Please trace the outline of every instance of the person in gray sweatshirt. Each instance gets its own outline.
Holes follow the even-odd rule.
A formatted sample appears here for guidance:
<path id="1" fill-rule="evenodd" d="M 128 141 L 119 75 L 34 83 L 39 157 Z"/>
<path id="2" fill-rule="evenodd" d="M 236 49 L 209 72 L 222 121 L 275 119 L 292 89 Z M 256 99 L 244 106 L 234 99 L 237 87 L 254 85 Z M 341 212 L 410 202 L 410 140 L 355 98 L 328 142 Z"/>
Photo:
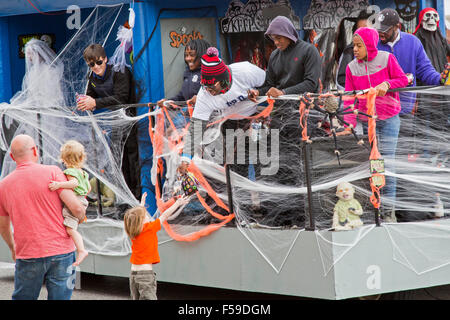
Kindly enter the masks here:
<path id="1" fill-rule="evenodd" d="M 263 85 L 249 91 L 249 98 L 255 101 L 257 96 L 268 96 L 274 98 L 284 95 L 294 94 L 298 95 L 309 92 L 314 93 L 318 92 L 321 72 L 321 60 L 318 50 L 311 44 L 300 39 L 297 31 L 292 23 L 287 17 L 279 16 L 273 19 L 265 33 L 274 43 L 276 48 L 271 54 L 266 72 L 266 78 Z M 266 182 L 278 184 L 288 187 L 299 187 L 304 186 L 304 176 L 301 141 L 301 129 L 299 125 L 299 100 L 276 100 L 272 114 L 271 112 L 270 126 L 271 130 L 279 130 L 279 149 L 270 151 L 279 154 L 279 168 L 277 173 L 272 176 L 263 177 Z M 278 203 L 262 203 L 262 206 L 271 208 L 270 213 L 284 218 L 276 224 L 300 226 L 303 222 L 298 220 L 299 215 L 303 218 L 304 207 L 304 197 L 300 195 L 283 200 L 283 204 Z"/>
<path id="2" fill-rule="evenodd" d="M 287 17 L 281 16 L 277 16 L 270 24 L 265 35 L 272 39 L 277 49 L 272 52 L 268 64 L 265 83 L 259 88 L 252 90 L 252 95 L 267 95 L 272 97 L 276 97 L 287 94 L 302 94 L 308 92 L 317 92 L 319 85 L 319 80 L 321 73 L 321 59 L 318 50 L 311 44 L 300 39 L 297 31 L 292 23 Z"/>

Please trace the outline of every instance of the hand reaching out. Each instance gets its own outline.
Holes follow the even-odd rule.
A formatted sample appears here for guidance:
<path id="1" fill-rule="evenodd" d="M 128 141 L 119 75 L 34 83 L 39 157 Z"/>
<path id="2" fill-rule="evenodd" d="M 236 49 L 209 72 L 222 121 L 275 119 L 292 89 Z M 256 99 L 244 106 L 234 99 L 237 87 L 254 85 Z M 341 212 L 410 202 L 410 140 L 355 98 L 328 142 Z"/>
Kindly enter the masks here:
<path id="1" fill-rule="evenodd" d="M 255 89 L 249 89 L 248 92 L 248 99 L 251 101 L 256 103 L 257 102 L 257 98 L 259 95 L 259 91 Z"/>
<path id="2" fill-rule="evenodd" d="M 342 136 L 347 135 L 352 133 L 350 128 L 346 128 L 345 130 L 338 132 L 336 132 L 336 136 Z"/>
<path id="3" fill-rule="evenodd" d="M 267 91 L 267 96 L 275 98 L 280 96 L 285 94 L 284 93 L 283 91 L 273 87 L 271 88 Z"/>
<path id="4" fill-rule="evenodd" d="M 157 104 L 157 105 L 161 108 L 168 105 L 169 103 L 173 103 L 173 100 L 170 100 L 162 99 L 158 101 Z"/>
<path id="5" fill-rule="evenodd" d="M 147 192 L 144 192 L 142 195 L 140 205 L 145 207 L 146 202 Z"/>
<path id="6" fill-rule="evenodd" d="M 182 195 L 184 196 L 182 196 L 176 200 L 176 203 L 178 207 L 180 207 L 188 203 L 189 203 L 190 199 L 190 196 Z"/>
<path id="7" fill-rule="evenodd" d="M 186 101 L 187 104 L 190 105 L 194 106 L 196 102 L 197 95 L 194 95 L 192 98 Z"/>

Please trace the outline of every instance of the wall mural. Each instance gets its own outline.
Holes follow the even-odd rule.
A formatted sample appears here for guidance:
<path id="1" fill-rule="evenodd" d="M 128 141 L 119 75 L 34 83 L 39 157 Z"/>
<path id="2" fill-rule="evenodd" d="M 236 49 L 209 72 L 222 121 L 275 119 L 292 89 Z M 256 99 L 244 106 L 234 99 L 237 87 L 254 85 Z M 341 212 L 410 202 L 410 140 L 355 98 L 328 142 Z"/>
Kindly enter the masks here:
<path id="1" fill-rule="evenodd" d="M 265 32 L 267 28 L 273 18 L 280 15 L 288 17 L 293 23 L 296 29 L 300 29 L 300 18 L 296 16 L 292 8 L 289 0 L 280 0 L 276 3 L 274 3 L 270 0 L 249 0 L 245 5 L 239 0 L 232 0 L 230 3 L 224 18 L 220 19 L 221 33 L 261 32 Z"/>
<path id="2" fill-rule="evenodd" d="M 346 17 L 356 17 L 360 11 L 366 9 L 369 5 L 368 0 L 362 0 L 358 1 L 352 0 L 336 0 L 332 1 L 320 0 L 312 0 L 309 8 L 303 20 L 303 29 L 307 30 L 333 28 L 336 28 L 342 19 Z"/>
<path id="3" fill-rule="evenodd" d="M 419 5 L 417 0 L 395 0 L 395 9 L 398 13 L 401 19 L 402 27 L 402 31 L 410 33 L 414 32 L 417 22 L 417 18 Z"/>
<path id="4" fill-rule="evenodd" d="M 335 57 L 337 28 L 342 19 L 348 17 L 356 17 L 361 10 L 366 10 L 370 7 L 368 0 L 336 0 L 332 1 L 318 0 L 312 0 L 309 8 L 303 20 L 303 28 L 305 31 L 305 40 L 310 42 L 317 48 L 322 59 L 322 65 L 321 86 L 322 90 L 326 91 L 335 87 L 335 73 L 336 66 Z"/>

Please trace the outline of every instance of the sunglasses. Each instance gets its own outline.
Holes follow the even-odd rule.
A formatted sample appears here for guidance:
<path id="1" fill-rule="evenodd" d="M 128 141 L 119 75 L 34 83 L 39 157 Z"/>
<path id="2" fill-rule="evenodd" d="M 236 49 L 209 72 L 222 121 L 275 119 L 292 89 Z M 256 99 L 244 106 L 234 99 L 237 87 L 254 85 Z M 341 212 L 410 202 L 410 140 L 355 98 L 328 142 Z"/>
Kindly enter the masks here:
<path id="1" fill-rule="evenodd" d="M 100 66 L 101 65 L 102 65 L 104 61 L 102 60 L 98 60 L 94 62 L 92 61 L 88 63 L 87 62 L 88 66 L 90 66 L 92 68 L 96 65 Z"/>
<path id="2" fill-rule="evenodd" d="M 391 26 L 391 27 L 387 29 L 387 30 L 383 32 L 379 32 L 379 36 L 382 37 L 386 38 L 390 32 L 394 27 L 395 26 Z"/>

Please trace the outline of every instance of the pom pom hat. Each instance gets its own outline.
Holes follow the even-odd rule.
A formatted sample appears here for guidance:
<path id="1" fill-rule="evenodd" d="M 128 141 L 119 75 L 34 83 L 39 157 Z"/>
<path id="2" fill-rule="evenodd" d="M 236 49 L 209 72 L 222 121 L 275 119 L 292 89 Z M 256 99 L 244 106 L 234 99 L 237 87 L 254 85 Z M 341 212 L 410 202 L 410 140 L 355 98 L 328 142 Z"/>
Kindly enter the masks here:
<path id="1" fill-rule="evenodd" d="M 211 47 L 207 49 L 206 54 L 201 57 L 201 84 L 208 87 L 212 86 L 217 82 L 226 81 L 224 82 L 231 83 L 231 74 L 229 69 L 223 61 L 218 55 L 218 51 L 215 47 Z"/>

